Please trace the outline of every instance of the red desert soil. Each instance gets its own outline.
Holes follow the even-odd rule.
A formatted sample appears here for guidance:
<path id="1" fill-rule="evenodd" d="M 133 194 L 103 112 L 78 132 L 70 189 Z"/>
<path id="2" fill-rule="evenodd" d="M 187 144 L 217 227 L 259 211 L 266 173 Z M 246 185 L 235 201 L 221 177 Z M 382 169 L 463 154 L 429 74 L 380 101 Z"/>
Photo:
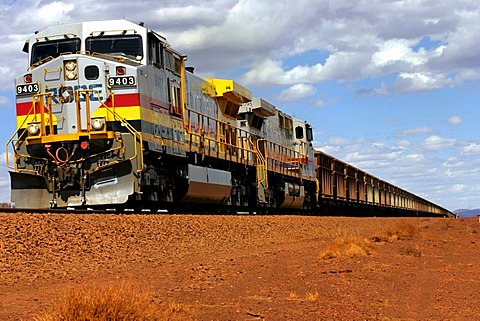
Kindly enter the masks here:
<path id="1" fill-rule="evenodd" d="M 0 214 L 0 320 L 31 320 L 50 307 L 56 298 L 72 289 L 107 284 L 114 287 L 126 284 L 153 292 L 152 303 L 160 306 L 175 303 L 185 311 L 181 319 L 190 320 L 480 320 L 480 224 L 477 219 L 302 217 L 294 216 L 137 215 L 74 215 Z M 341 249 L 340 242 L 348 243 L 349 239 L 363 240 L 341 256 L 328 255 Z"/>

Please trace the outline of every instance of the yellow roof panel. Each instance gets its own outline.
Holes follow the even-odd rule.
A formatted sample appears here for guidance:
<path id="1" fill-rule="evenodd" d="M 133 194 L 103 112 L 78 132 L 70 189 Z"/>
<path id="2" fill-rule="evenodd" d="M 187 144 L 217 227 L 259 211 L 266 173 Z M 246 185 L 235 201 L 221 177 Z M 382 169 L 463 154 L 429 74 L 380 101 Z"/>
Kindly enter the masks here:
<path id="1" fill-rule="evenodd" d="M 230 100 L 234 96 L 238 102 L 238 103 L 242 103 L 246 102 L 251 101 L 252 97 L 251 91 L 232 80 L 221 79 L 205 78 L 205 80 L 209 82 L 215 86 L 216 92 L 216 97 L 220 97 L 224 96 Z"/>

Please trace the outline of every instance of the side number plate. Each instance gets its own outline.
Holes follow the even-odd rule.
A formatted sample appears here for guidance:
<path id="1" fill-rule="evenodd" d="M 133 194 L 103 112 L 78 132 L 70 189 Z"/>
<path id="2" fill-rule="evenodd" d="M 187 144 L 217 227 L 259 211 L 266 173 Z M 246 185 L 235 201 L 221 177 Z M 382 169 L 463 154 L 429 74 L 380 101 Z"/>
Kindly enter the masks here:
<path id="1" fill-rule="evenodd" d="M 25 95 L 34 94 L 39 92 L 39 84 L 37 83 L 32 83 L 30 84 L 25 84 L 17 85 L 16 87 L 16 91 L 17 95 Z"/>
<path id="2" fill-rule="evenodd" d="M 116 77 L 111 77 L 108 79 L 108 83 L 110 87 L 127 87 L 136 86 L 136 81 L 134 76 L 118 76 Z"/>

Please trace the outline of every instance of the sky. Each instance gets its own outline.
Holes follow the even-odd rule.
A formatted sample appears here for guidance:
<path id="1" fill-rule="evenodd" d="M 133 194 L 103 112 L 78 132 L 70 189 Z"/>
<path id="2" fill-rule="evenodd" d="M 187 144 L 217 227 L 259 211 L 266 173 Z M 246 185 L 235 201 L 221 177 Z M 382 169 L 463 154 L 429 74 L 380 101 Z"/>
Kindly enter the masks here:
<path id="1" fill-rule="evenodd" d="M 49 25 L 89 20 L 122 19 L 139 22 L 165 36 L 173 48 L 188 55 L 188 65 L 195 67 L 195 73 L 201 76 L 232 79 L 251 90 L 254 96 L 263 98 L 285 112 L 310 123 L 314 128 L 314 147 L 441 206 L 450 210 L 480 208 L 480 0 L 412 0 L 390 1 L 368 0 L 212 0 L 144 0 L 140 2 L 120 0 L 49 1 L 45 0 L 0 0 L 0 113 L 0 141 L 6 143 L 15 130 L 14 78 L 27 70 L 27 55 L 21 51 L 26 38 Z M 4 148 L 0 158 L 0 202 L 10 201 L 9 183 Z"/>

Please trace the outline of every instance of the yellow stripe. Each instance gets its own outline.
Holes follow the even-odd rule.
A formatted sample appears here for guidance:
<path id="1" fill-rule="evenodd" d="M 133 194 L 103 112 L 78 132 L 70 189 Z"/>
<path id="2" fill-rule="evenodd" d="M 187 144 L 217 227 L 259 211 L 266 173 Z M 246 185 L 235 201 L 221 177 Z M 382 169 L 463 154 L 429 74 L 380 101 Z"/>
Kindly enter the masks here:
<path id="1" fill-rule="evenodd" d="M 102 139 L 114 139 L 114 132 L 91 132 L 89 133 L 81 133 L 63 134 L 59 134 L 44 136 L 39 136 L 27 137 L 27 145 L 41 144 L 58 142 L 71 141 L 78 141 L 82 137 L 89 137 L 89 140 Z"/>
<path id="2" fill-rule="evenodd" d="M 26 128 L 28 123 L 33 122 L 40 122 L 41 119 L 40 114 L 36 114 L 38 115 L 18 116 L 17 117 L 17 128 Z M 57 117 L 54 115 L 52 115 L 53 121 L 53 125 L 57 125 Z M 49 118 L 46 113 L 45 116 L 46 126 L 48 126 L 49 122 Z"/>
<path id="3" fill-rule="evenodd" d="M 127 106 L 125 107 L 118 107 L 112 108 L 121 117 L 126 120 L 141 120 L 142 116 L 141 116 L 147 109 L 143 108 L 140 106 Z M 92 115 L 91 117 L 105 117 L 109 121 L 114 121 L 112 113 L 108 112 L 106 108 L 98 108 Z"/>
<path id="4" fill-rule="evenodd" d="M 114 109 L 123 119 L 130 120 L 141 120 L 142 113 L 151 117 L 149 118 L 154 118 L 148 114 L 153 114 L 153 111 L 143 108 L 139 106 L 128 106 L 126 107 L 117 107 Z M 16 119 L 17 123 L 17 128 L 26 128 L 28 123 L 33 122 L 40 122 L 40 116 L 38 113 L 37 115 L 19 116 L 18 115 Z M 108 121 L 114 121 L 112 114 L 107 111 L 106 108 L 98 108 L 92 115 L 91 117 L 106 117 Z M 53 125 L 57 125 L 58 121 L 57 117 L 54 115 L 52 115 L 53 121 Z M 46 124 L 48 125 L 48 117 L 49 116 L 45 115 Z M 62 121 L 62 116 L 59 120 Z"/>

